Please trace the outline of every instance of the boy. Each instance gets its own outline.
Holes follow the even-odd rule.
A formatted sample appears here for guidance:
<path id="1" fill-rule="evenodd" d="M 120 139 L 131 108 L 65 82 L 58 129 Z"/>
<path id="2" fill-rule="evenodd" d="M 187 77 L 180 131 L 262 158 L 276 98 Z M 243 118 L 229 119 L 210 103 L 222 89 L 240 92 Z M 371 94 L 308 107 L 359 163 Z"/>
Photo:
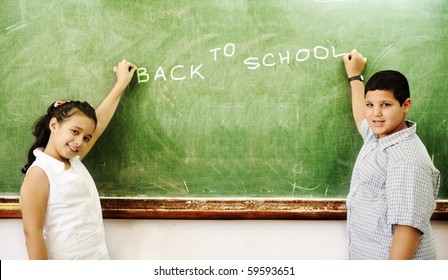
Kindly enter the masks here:
<path id="1" fill-rule="evenodd" d="M 435 239 L 429 222 L 433 212 L 440 182 L 440 174 L 433 164 L 425 147 L 416 133 L 416 123 L 404 119 L 410 109 L 412 102 L 410 98 L 408 82 L 401 73 L 394 71 L 381 71 L 373 75 L 364 88 L 362 73 L 367 61 L 356 49 L 342 57 L 351 88 L 353 117 L 364 142 L 354 167 L 349 193 L 347 197 L 347 207 L 348 211 L 347 226 L 350 259 L 436 259 Z"/>

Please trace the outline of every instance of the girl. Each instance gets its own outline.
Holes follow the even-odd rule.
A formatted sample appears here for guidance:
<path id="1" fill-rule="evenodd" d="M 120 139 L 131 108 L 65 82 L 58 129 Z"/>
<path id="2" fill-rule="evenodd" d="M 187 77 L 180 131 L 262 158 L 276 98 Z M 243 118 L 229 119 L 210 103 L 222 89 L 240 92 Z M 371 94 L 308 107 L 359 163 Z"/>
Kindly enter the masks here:
<path id="1" fill-rule="evenodd" d="M 58 101 L 49 107 L 46 114 L 35 124 L 33 133 L 36 137 L 36 141 L 32 146 L 28 154 L 28 161 L 23 170 L 26 175 L 21 187 L 20 198 L 25 238 L 29 259 L 110 259 L 106 246 L 100 201 L 99 196 L 92 178 L 87 170 L 81 162 L 107 127 L 118 105 L 122 94 L 129 83 L 137 67 L 124 59 L 113 69 L 117 77 L 117 82 L 111 91 L 100 105 L 96 111 L 86 102 L 73 101 Z"/>

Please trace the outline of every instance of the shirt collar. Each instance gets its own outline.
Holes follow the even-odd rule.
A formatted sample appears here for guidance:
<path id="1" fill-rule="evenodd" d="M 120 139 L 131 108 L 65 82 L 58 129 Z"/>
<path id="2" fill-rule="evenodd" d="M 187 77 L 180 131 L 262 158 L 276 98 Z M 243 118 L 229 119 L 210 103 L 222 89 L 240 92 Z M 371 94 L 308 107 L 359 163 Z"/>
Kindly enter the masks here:
<path id="1" fill-rule="evenodd" d="M 43 148 L 38 148 L 34 150 L 33 153 L 36 157 L 36 159 L 40 159 L 44 161 L 54 169 L 57 173 L 61 173 L 65 171 L 65 163 L 60 161 L 45 153 L 44 154 Z M 71 158 L 69 161 L 71 162 Z"/>
<path id="2" fill-rule="evenodd" d="M 417 123 L 410 121 L 406 120 L 406 123 L 408 127 L 390 135 L 383 138 L 379 139 L 378 140 L 379 145 L 384 149 L 385 149 L 402 141 L 409 139 L 415 135 L 416 131 Z"/>

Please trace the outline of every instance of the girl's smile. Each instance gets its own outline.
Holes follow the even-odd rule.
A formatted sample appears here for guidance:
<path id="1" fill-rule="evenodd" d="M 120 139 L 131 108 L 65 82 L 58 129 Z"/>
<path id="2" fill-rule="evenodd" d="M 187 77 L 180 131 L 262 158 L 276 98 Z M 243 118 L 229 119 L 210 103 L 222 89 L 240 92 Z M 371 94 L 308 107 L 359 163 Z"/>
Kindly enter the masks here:
<path id="1" fill-rule="evenodd" d="M 59 123 L 54 117 L 50 122 L 50 128 L 52 132 L 47 146 L 44 152 L 61 161 L 67 162 L 67 161 L 80 153 L 85 148 L 92 137 L 95 127 L 94 121 L 90 118 L 80 113 L 74 113 L 71 117 Z"/>

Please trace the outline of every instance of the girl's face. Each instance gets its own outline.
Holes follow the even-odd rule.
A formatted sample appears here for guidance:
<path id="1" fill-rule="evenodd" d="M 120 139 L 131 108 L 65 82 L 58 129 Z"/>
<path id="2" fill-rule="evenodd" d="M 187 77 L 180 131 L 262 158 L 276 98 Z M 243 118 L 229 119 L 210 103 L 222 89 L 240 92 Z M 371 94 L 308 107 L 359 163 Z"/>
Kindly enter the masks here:
<path id="1" fill-rule="evenodd" d="M 391 91 L 379 90 L 367 91 L 365 98 L 365 107 L 366 118 L 368 121 L 371 128 L 378 138 L 382 138 L 399 131 L 407 127 L 405 120 L 406 115 L 409 111 L 411 104 L 412 104 L 411 99 L 407 99 L 400 107 L 399 101 L 395 99 L 394 95 Z"/>
<path id="2" fill-rule="evenodd" d="M 76 112 L 70 117 L 59 123 L 55 117 L 50 122 L 51 135 L 48 143 L 45 152 L 57 159 L 65 162 L 80 153 L 86 146 L 92 137 L 95 129 L 95 124 L 93 120 L 81 113 Z"/>

